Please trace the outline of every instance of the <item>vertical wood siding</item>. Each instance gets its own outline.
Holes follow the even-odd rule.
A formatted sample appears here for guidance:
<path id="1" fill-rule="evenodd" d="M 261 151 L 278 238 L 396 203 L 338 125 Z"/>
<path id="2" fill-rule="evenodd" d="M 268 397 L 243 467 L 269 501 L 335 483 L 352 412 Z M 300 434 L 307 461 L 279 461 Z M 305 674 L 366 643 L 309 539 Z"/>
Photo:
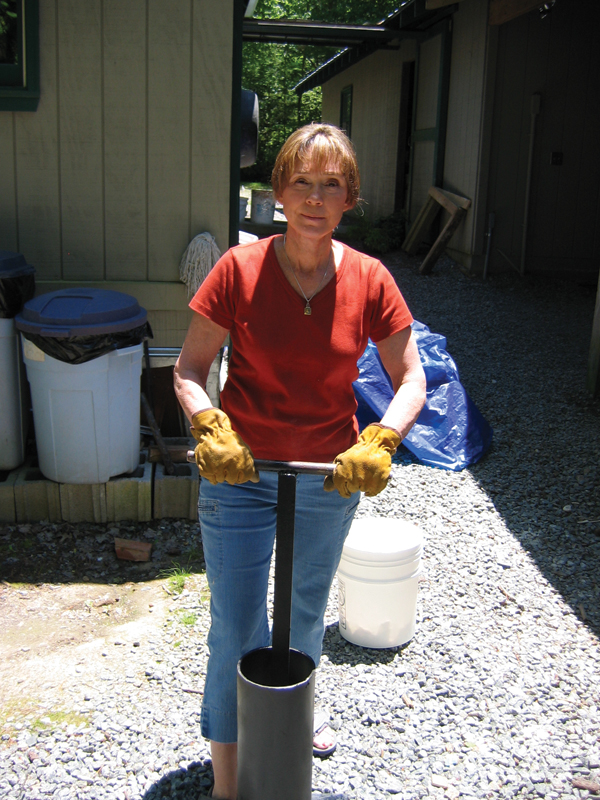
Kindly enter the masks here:
<path id="1" fill-rule="evenodd" d="M 484 147 L 483 114 L 486 70 L 488 19 L 487 3 L 483 3 L 478 0 L 463 0 L 453 18 L 452 45 L 443 188 L 472 200 L 472 207 L 451 240 L 451 248 L 466 254 L 481 253 L 484 245 L 483 235 L 485 215 L 485 192 L 480 200 L 480 186 L 486 186 L 486 174 L 487 166 L 484 162 Z M 477 229 L 478 216 L 481 223 Z"/>
<path id="2" fill-rule="evenodd" d="M 222 251 L 227 247 L 228 231 L 233 0 L 76 0 L 40 0 L 41 98 L 37 113 L 0 112 L 0 248 L 20 251 L 35 266 L 38 280 L 91 281 L 177 281 L 180 258 L 191 238 L 204 230 L 213 233 Z"/>
<path id="3" fill-rule="evenodd" d="M 531 94 L 541 94 L 541 110 L 536 121 L 527 252 L 525 269 L 531 272 L 551 272 L 593 282 L 597 274 L 600 257 L 600 130 L 600 4 L 595 0 L 575 0 L 570 3 L 557 3 L 551 14 L 544 19 L 535 11 L 499 27 L 499 35 L 488 209 L 496 213 L 492 266 L 501 267 L 505 263 L 497 247 L 518 264 L 521 250 L 528 151 L 531 121 Z M 563 166 L 552 166 L 550 160 L 552 152 L 563 152 Z"/>

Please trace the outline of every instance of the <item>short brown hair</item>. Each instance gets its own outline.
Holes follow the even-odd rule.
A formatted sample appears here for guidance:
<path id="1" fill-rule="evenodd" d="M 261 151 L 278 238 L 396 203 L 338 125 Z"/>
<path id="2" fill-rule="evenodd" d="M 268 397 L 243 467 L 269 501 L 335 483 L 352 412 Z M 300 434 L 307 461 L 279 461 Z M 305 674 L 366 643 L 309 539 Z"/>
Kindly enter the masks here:
<path id="1" fill-rule="evenodd" d="M 279 195 L 286 187 L 298 161 L 305 165 L 313 163 L 323 169 L 332 162 L 338 165 L 347 182 L 348 188 L 348 201 L 358 202 L 360 194 L 360 177 L 355 150 L 350 140 L 342 130 L 333 125 L 318 123 L 311 123 L 295 131 L 286 141 L 279 152 L 272 173 L 271 181 L 275 196 Z"/>

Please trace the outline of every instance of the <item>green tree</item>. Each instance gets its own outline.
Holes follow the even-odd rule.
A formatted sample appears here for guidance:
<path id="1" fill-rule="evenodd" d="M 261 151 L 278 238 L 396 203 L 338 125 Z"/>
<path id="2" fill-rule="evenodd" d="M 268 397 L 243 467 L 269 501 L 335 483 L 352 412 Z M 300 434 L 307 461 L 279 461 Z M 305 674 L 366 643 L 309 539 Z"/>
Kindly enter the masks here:
<path id="1" fill-rule="evenodd" d="M 241 171 L 241 182 L 260 181 L 268 182 L 276 154 L 287 137 L 298 127 L 309 122 L 321 120 L 321 88 L 317 87 L 299 98 L 292 89 L 300 80 L 337 52 L 336 47 L 245 42 L 243 53 L 243 86 L 256 92 L 259 98 L 260 116 L 258 163 Z M 400 4 L 391 0 L 259 0 L 254 15 L 255 19 L 302 19 L 316 21 L 359 24 L 380 22 Z"/>

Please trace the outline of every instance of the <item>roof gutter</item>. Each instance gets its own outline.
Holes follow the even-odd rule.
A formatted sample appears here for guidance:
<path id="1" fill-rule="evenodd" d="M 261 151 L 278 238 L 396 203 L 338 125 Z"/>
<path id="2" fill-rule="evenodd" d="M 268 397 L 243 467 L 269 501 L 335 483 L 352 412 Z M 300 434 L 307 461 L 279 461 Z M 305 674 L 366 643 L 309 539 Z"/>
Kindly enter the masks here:
<path id="1" fill-rule="evenodd" d="M 385 46 L 398 37 L 398 32 L 375 25 L 356 25 L 306 21 L 302 20 L 263 20 L 245 19 L 243 23 L 243 41 L 289 44 L 305 44 L 343 46 L 371 42 L 376 42 L 381 46 Z"/>

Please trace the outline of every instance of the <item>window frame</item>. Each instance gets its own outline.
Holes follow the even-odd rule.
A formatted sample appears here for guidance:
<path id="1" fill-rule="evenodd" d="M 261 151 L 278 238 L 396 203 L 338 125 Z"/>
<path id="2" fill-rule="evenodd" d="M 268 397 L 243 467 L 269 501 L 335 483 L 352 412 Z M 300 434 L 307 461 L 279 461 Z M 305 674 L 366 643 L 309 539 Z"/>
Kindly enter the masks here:
<path id="1" fill-rule="evenodd" d="M 19 84 L 15 85 L 15 69 L 13 65 L 0 65 L 0 111 L 37 111 L 40 95 L 39 23 L 39 0 L 21 0 L 21 16 L 19 25 L 21 37 L 19 48 L 22 64 L 16 77 Z"/>

